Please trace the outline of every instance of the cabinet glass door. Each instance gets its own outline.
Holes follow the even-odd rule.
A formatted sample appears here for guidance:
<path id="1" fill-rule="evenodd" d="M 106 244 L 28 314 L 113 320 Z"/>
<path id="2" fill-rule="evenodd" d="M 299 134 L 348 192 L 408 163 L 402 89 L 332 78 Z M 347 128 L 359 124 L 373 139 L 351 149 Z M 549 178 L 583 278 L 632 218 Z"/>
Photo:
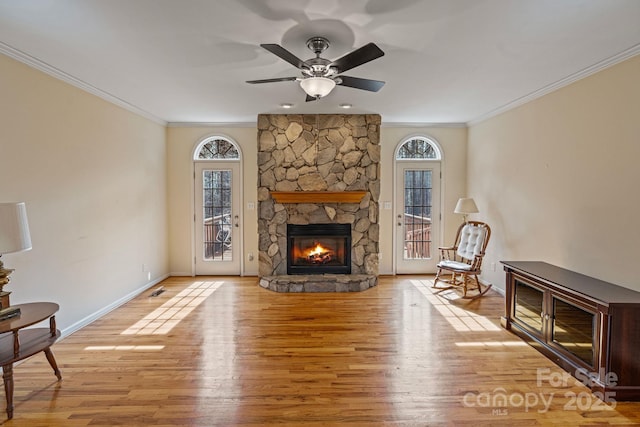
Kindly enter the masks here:
<path id="1" fill-rule="evenodd" d="M 516 279 L 515 282 L 515 293 L 514 316 L 519 322 L 527 326 L 537 332 L 543 334 L 543 319 L 542 319 L 544 295 L 543 291 L 531 286 L 526 283 Z"/>
<path id="2" fill-rule="evenodd" d="M 553 313 L 554 321 L 552 333 L 552 338 L 553 342 L 559 345 L 569 352 L 588 364 L 590 366 L 594 366 L 594 350 L 595 322 L 596 318 L 595 314 L 560 299 L 553 297 Z"/>

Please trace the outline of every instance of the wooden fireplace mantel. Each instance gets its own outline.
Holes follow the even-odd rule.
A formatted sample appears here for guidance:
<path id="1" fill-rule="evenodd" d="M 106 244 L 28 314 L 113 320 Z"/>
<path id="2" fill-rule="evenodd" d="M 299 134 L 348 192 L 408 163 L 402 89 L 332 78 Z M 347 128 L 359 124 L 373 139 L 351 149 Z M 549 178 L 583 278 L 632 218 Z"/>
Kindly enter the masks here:
<path id="1" fill-rule="evenodd" d="M 339 192 L 323 191 L 295 191 L 291 192 L 281 191 L 271 191 L 270 194 L 276 202 L 284 204 L 287 203 L 360 203 L 367 191 L 343 191 Z"/>

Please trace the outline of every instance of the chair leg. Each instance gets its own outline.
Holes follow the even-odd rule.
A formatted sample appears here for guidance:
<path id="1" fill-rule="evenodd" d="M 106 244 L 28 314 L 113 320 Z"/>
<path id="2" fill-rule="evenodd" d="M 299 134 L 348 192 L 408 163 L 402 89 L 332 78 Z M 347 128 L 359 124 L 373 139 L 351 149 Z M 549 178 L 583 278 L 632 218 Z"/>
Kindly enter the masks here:
<path id="1" fill-rule="evenodd" d="M 492 286 L 493 285 L 487 285 L 483 290 L 481 284 L 478 279 L 477 274 L 473 274 L 473 278 L 478 293 L 472 296 L 466 296 L 467 288 L 466 280 L 465 283 L 463 297 L 463 298 L 474 299 L 479 297 L 485 294 Z"/>
<path id="2" fill-rule="evenodd" d="M 432 287 L 435 288 L 437 283 L 440 279 L 440 276 L 442 272 L 442 269 L 439 268 L 435 277 Z"/>
<path id="3" fill-rule="evenodd" d="M 468 281 L 469 279 L 467 274 L 462 274 L 462 287 L 463 293 L 462 297 L 465 298 L 467 298 L 468 286 Z"/>
<path id="4" fill-rule="evenodd" d="M 448 274 L 441 268 L 439 268 L 436 274 L 432 287 L 440 290 L 444 290 L 449 289 L 454 285 L 455 285 L 455 273 L 453 272 L 450 273 L 450 278 L 443 278 L 443 273 Z M 436 286 L 438 282 L 443 282 L 449 285 L 449 286 L 442 288 L 443 287 L 438 287 Z"/>
<path id="5" fill-rule="evenodd" d="M 432 287 L 441 290 L 445 290 L 453 288 L 461 288 L 462 294 L 462 298 L 473 299 L 482 296 L 490 289 L 492 285 L 483 286 L 479 280 L 477 274 L 450 271 L 450 277 L 446 279 L 442 277 L 444 272 L 442 268 L 439 268 L 436 274 Z M 437 287 L 438 282 L 444 282 L 449 286 L 443 287 Z M 477 290 L 477 293 L 469 294 L 472 290 Z"/>

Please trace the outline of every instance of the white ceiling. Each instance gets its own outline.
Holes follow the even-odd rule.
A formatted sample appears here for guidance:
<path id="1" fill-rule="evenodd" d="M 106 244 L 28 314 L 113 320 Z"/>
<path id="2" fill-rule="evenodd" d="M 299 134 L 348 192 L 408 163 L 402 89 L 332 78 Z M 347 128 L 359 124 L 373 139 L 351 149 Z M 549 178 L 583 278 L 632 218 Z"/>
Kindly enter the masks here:
<path id="1" fill-rule="evenodd" d="M 640 52 L 640 0 L 91 0 L 0 0 L 0 51 L 162 123 L 254 123 L 259 113 L 379 113 L 387 124 L 469 123 L 491 116 Z M 305 102 L 305 94 L 295 81 L 250 85 L 244 81 L 300 75 L 291 65 L 258 46 L 262 43 L 277 43 L 304 60 L 315 56 L 304 45 L 310 36 L 325 36 L 332 45 L 322 56 L 332 60 L 373 41 L 386 53 L 383 57 L 348 71 L 347 75 L 386 81 L 386 85 L 376 93 L 338 86 L 330 95 L 316 102 Z M 348 102 L 354 107 L 346 112 L 338 106 Z M 281 109 L 282 102 L 295 104 L 289 111 Z"/>

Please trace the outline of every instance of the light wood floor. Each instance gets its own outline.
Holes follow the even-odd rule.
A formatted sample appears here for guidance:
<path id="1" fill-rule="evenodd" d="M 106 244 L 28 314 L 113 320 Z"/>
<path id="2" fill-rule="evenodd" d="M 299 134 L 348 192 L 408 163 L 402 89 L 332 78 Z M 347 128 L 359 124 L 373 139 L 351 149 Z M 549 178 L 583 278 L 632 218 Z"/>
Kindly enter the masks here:
<path id="1" fill-rule="evenodd" d="M 562 382 L 562 370 L 498 325 L 504 299 L 493 291 L 476 301 L 458 300 L 450 293 L 432 294 L 430 277 L 382 277 L 379 286 L 361 293 L 309 294 L 277 294 L 258 287 L 256 278 L 221 277 L 171 278 L 163 283 L 167 292 L 152 298 L 145 294 L 52 346 L 64 379 L 58 383 L 42 353 L 15 367 L 15 416 L 6 426 L 262 426 L 273 424 L 289 426 L 378 425 L 410 426 L 473 425 L 533 426 L 632 425 L 640 422 L 640 403 L 617 403 L 615 409 L 601 403 L 572 378 Z"/>

